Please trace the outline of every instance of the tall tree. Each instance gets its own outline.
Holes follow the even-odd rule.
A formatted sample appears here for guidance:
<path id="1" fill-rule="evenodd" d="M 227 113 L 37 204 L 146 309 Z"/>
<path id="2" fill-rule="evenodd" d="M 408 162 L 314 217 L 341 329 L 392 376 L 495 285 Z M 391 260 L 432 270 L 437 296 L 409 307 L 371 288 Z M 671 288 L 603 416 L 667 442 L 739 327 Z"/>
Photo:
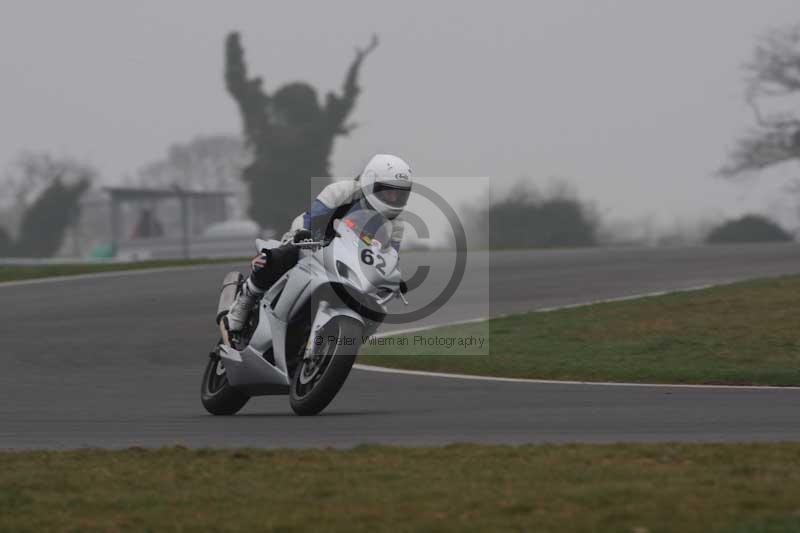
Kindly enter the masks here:
<path id="1" fill-rule="evenodd" d="M 80 199 L 91 183 L 87 177 L 71 183 L 65 183 L 61 177 L 56 177 L 52 183 L 46 188 L 26 211 L 23 216 L 16 245 L 13 250 L 15 255 L 23 257 L 51 257 L 57 252 L 63 243 L 66 228 L 75 223 L 80 215 Z"/>
<path id="2" fill-rule="evenodd" d="M 747 80 L 746 100 L 752 109 L 757 125 L 739 139 L 731 153 L 729 160 L 721 170 L 722 175 L 730 177 L 748 172 L 757 171 L 788 161 L 800 159 L 800 73 L 800 24 L 771 30 L 757 43 L 752 59 L 746 64 Z"/>
<path id="3" fill-rule="evenodd" d="M 288 83 L 269 95 L 264 89 L 261 77 L 249 77 L 239 34 L 233 31 L 226 39 L 226 63 L 225 76 L 227 89 L 238 104 L 242 117 L 246 139 L 253 153 L 253 161 L 244 169 L 242 177 L 250 188 L 250 216 L 262 226 L 282 230 L 299 213 L 307 207 L 311 186 L 311 178 L 330 176 L 329 161 L 335 137 L 349 134 L 356 125 L 347 122 L 359 95 L 358 76 L 363 59 L 378 45 L 375 35 L 367 48 L 357 50 L 356 55 L 347 72 L 341 94 L 327 93 L 324 106 L 319 103 L 316 90 L 305 82 Z"/>

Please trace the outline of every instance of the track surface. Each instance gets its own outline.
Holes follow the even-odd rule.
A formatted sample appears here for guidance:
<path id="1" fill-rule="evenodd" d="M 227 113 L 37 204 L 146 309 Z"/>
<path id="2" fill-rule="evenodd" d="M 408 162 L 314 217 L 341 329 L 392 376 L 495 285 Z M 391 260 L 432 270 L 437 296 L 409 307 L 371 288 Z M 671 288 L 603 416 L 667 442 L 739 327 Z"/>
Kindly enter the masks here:
<path id="1" fill-rule="evenodd" d="M 351 446 L 361 443 L 434 444 L 458 441 L 512 443 L 546 441 L 753 440 L 800 439 L 800 390 L 700 389 L 487 382 L 354 371 L 339 397 L 322 416 L 310 419 L 291 416 L 286 397 L 256 398 L 236 417 L 207 416 L 199 403 L 199 383 L 207 352 L 214 339 L 212 321 L 219 281 L 228 268 L 217 265 L 192 269 L 0 287 L 1 390 L 0 415 L 0 448 L 50 448 L 148 446 L 179 444 L 194 446 Z M 767 246 L 492 253 L 491 262 L 492 313 L 502 313 L 800 271 L 800 247 L 790 245 Z M 489 281 L 489 260 L 477 253 L 454 303 L 424 322 L 444 322 L 483 315 L 485 293 L 475 288 Z"/>

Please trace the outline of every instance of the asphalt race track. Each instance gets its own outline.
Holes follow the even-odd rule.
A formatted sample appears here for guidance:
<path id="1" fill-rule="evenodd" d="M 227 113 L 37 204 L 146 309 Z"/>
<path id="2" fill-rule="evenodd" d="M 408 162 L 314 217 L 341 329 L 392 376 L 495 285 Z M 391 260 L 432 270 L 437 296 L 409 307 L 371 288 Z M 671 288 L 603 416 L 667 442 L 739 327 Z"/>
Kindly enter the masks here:
<path id="1" fill-rule="evenodd" d="M 255 398 L 235 417 L 207 416 L 199 401 L 200 377 L 215 336 L 213 318 L 220 279 L 230 267 L 216 265 L 179 270 L 119 274 L 70 280 L 0 285 L 1 390 L 0 415 L 0 449 L 153 446 L 179 444 L 191 446 L 256 446 L 273 447 L 350 446 L 362 443 L 435 444 L 459 441 L 509 443 L 556 441 L 800 440 L 800 390 L 782 389 L 645 387 L 516 383 L 402 375 L 355 370 L 336 401 L 321 415 L 310 419 L 292 416 L 286 397 Z M 663 249 L 600 249 L 493 253 L 491 257 L 476 255 L 453 302 L 421 323 L 441 323 L 479 316 L 486 307 L 485 292 L 474 288 L 484 282 L 491 291 L 491 313 L 497 314 L 800 271 L 800 247 L 793 245 Z"/>

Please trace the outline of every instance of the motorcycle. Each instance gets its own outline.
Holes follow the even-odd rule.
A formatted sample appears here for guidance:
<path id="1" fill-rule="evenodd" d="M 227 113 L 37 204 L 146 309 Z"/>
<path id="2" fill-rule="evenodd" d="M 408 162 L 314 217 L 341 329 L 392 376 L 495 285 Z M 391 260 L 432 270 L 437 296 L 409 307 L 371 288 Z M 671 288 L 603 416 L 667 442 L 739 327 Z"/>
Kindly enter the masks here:
<path id="1" fill-rule="evenodd" d="M 326 408 L 342 387 L 349 374 L 361 344 L 376 331 L 386 313 L 386 304 L 397 296 L 407 303 L 400 289 L 401 278 L 397 251 L 390 246 L 391 228 L 387 220 L 373 211 L 360 210 L 349 213 L 334 223 L 334 235 L 328 242 L 308 240 L 288 244 L 299 248 L 299 262 L 270 287 L 250 312 L 249 320 L 241 332 L 234 336 L 230 336 L 223 319 L 240 290 L 245 277 L 237 271 L 229 272 L 224 278 L 215 319 L 222 335 L 211 353 L 203 377 L 201 392 L 201 402 L 209 413 L 216 415 L 232 415 L 238 412 L 252 396 L 288 394 L 292 410 L 299 415 L 316 415 Z M 282 245 L 281 241 L 256 239 L 257 249 L 262 252 Z"/>

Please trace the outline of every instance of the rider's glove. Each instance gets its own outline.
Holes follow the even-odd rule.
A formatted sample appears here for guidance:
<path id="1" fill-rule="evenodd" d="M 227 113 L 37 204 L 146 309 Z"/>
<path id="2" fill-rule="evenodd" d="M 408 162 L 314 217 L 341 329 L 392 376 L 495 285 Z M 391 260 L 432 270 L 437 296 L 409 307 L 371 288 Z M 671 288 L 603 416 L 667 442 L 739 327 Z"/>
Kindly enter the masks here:
<path id="1" fill-rule="evenodd" d="M 293 242 L 298 243 L 305 240 L 310 240 L 314 237 L 311 231 L 307 229 L 300 229 L 295 232 L 293 238 Z"/>
<path id="2" fill-rule="evenodd" d="M 252 272 L 257 272 L 265 267 L 270 258 L 271 250 L 263 249 L 260 254 L 254 257 L 251 261 Z"/>
<path id="3" fill-rule="evenodd" d="M 405 295 L 408 291 L 408 287 L 405 281 L 401 280 L 399 286 L 400 293 Z"/>

